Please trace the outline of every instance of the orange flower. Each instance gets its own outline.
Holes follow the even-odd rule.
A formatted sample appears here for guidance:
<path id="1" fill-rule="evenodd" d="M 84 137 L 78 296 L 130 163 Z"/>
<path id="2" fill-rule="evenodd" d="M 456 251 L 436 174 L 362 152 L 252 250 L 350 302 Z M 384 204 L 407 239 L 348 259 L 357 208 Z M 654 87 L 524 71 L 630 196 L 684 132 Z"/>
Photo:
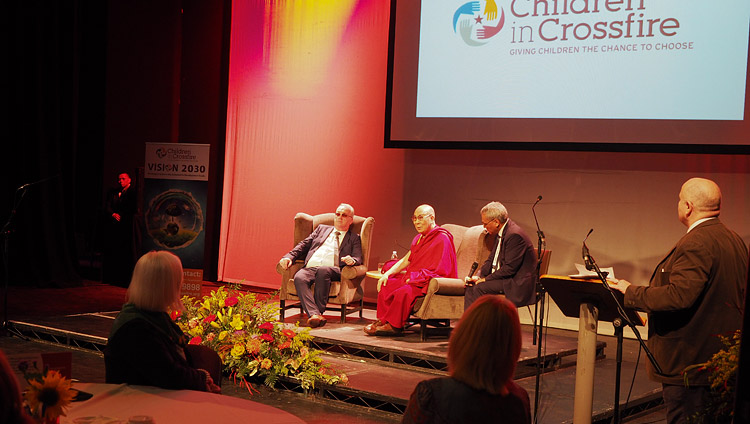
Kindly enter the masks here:
<path id="1" fill-rule="evenodd" d="M 60 416 L 66 416 L 65 409 L 70 403 L 73 397 L 71 389 L 71 381 L 63 376 L 57 371 L 50 370 L 41 382 L 34 380 L 29 382 L 30 386 L 24 394 L 24 397 L 28 404 L 31 411 L 34 413 L 41 407 L 44 414 L 44 418 L 52 420 Z"/>
<path id="2" fill-rule="evenodd" d="M 272 365 L 272 363 L 271 359 L 267 358 L 266 358 L 261 361 L 261 368 L 266 369 L 270 369 Z"/>

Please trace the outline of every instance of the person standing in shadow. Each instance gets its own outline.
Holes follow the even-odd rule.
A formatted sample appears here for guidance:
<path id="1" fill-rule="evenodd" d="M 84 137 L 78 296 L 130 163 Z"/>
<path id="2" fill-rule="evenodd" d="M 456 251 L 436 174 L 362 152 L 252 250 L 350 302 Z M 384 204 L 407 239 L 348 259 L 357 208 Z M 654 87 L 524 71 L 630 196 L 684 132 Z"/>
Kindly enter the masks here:
<path id="1" fill-rule="evenodd" d="M 138 210 L 137 192 L 128 173 L 121 173 L 118 177 L 119 187 L 109 191 L 106 197 L 104 227 L 102 237 L 103 242 L 102 251 L 102 282 L 127 288 L 131 275 L 139 249 L 139 234 L 135 227 L 136 222 L 135 218 Z"/>
<path id="2" fill-rule="evenodd" d="M 465 311 L 449 341 L 448 357 L 449 376 L 422 381 L 413 390 L 401 423 L 513 423 L 522 424 L 531 422 L 530 402 L 528 392 L 513 381 L 516 364 L 521 353 L 522 339 L 519 317 L 515 305 L 501 295 L 486 295 L 479 298 Z"/>

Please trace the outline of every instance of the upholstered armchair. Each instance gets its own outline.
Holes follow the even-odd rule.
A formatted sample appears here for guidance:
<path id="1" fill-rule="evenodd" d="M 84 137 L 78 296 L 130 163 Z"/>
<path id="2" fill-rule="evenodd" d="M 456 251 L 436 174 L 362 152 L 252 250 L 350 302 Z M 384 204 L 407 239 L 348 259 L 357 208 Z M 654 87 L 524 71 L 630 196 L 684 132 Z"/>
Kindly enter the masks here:
<path id="1" fill-rule="evenodd" d="M 446 224 L 442 226 L 453 235 L 456 249 L 458 278 L 433 278 L 429 283 L 426 295 L 422 298 L 417 299 L 412 310 L 412 322 L 420 324 L 420 333 L 422 342 L 427 339 L 428 326 L 439 328 L 450 328 L 450 320 L 460 318 L 464 311 L 464 277 L 468 275 L 473 263 L 477 261 L 479 268 L 485 262 L 495 242 L 495 237 L 489 236 L 484 230 L 483 225 L 468 227 L 452 224 Z M 546 274 L 549 266 L 551 251 L 547 250 L 543 255 L 539 271 L 540 275 Z"/>
<path id="2" fill-rule="evenodd" d="M 486 234 L 482 225 L 469 227 L 453 224 L 441 225 L 453 235 L 454 245 L 456 249 L 458 278 L 433 278 L 429 283 L 426 295 L 416 300 L 412 310 L 412 321 L 420 324 L 421 340 L 426 340 L 427 334 L 427 325 L 439 328 L 450 328 L 450 320 L 460 318 L 464 310 L 464 277 L 468 275 L 473 263 L 477 261 L 480 266 L 488 256 L 494 240 Z"/>
<path id="3" fill-rule="evenodd" d="M 341 281 L 335 281 L 331 283 L 328 303 L 340 305 L 341 315 L 341 323 L 344 323 L 348 314 L 359 311 L 359 317 L 362 318 L 363 298 L 363 289 L 362 285 L 368 265 L 374 218 L 355 215 L 351 228 L 354 233 L 360 235 L 363 259 L 362 264 L 355 266 L 345 266 L 341 271 Z M 304 264 L 304 260 L 296 260 L 286 271 L 277 263 L 277 272 L 282 275 L 282 280 L 279 297 L 280 309 L 280 318 L 283 322 L 286 309 L 299 307 L 302 314 L 302 303 L 287 304 L 287 301 L 299 301 L 293 279 L 294 275 Z M 333 225 L 334 213 L 328 213 L 312 216 L 305 213 L 297 213 L 294 219 L 294 246 L 307 237 L 321 224 Z M 356 302 L 356 306 L 348 307 L 352 302 Z"/>

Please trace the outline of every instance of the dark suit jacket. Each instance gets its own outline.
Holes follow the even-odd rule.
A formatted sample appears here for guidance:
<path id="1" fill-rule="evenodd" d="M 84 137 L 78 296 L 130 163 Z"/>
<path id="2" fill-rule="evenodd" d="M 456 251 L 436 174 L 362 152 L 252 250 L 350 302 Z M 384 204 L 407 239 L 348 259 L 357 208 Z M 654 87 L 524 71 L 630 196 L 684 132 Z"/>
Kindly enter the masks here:
<path id="1" fill-rule="evenodd" d="M 657 266 L 652 276 L 648 287 L 631 285 L 627 290 L 624 298 L 626 307 L 639 309 L 649 313 L 649 346 L 664 375 L 657 375 L 649 363 L 649 373 L 653 380 L 669 384 L 683 384 L 683 372 L 687 366 L 705 362 L 723 347 L 717 335 L 725 335 L 742 327 L 741 305 L 743 301 L 748 269 L 748 250 L 741 238 L 722 224 L 718 219 L 712 219 L 698 225 L 680 239 L 671 251 Z M 692 385 L 708 385 L 708 372 L 694 369 L 688 373 L 688 382 Z"/>
<path id="2" fill-rule="evenodd" d="M 292 263 L 304 257 L 305 266 L 314 253 L 324 242 L 333 230 L 333 226 L 320 224 L 308 237 L 303 240 L 293 249 L 283 257 L 291 259 Z M 362 262 L 362 257 L 361 240 L 359 235 L 352 232 L 350 228 L 345 234 L 339 246 L 339 257 L 351 256 L 356 262 L 354 265 L 360 265 Z M 340 260 L 339 269 L 347 265 Z"/>
<path id="3" fill-rule="evenodd" d="M 498 261 L 499 266 L 495 272 L 491 273 L 494 256 L 498 246 L 498 241 L 496 240 L 492 251 L 480 270 L 480 276 L 488 280 L 503 280 L 503 288 L 506 298 L 518 306 L 528 305 L 535 302 L 536 284 L 538 279 L 537 268 L 537 261 L 532 242 L 520 226 L 509 219 L 501 235 L 502 239 Z"/>

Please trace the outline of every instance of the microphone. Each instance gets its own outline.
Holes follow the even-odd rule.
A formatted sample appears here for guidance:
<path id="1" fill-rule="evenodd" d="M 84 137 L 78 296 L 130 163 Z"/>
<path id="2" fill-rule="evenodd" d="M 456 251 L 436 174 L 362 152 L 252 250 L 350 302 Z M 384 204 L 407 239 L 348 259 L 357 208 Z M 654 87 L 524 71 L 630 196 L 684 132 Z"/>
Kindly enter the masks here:
<path id="1" fill-rule="evenodd" d="M 472 265 L 468 275 L 469 278 L 471 278 L 476 271 L 478 267 L 478 262 L 474 262 Z"/>
<path id="2" fill-rule="evenodd" d="M 587 234 L 583 242 L 582 247 L 582 255 L 586 269 L 590 271 L 594 269 L 594 261 L 590 255 L 589 249 L 586 244 L 586 241 L 590 235 L 593 231 L 592 227 Z"/>
<path id="3" fill-rule="evenodd" d="M 546 239 L 544 234 L 540 227 L 539 227 L 535 212 L 535 208 L 538 203 L 543 199 L 542 195 L 539 195 L 536 200 L 532 207 L 532 212 L 534 216 L 535 221 L 537 225 L 538 232 L 538 236 L 540 240 L 541 245 L 546 245 Z"/>
<path id="4" fill-rule="evenodd" d="M 59 172 L 58 174 L 53 175 L 30 183 L 24 184 L 17 188 L 16 191 L 21 191 L 26 189 L 29 187 L 51 180 L 60 176 Z"/>

